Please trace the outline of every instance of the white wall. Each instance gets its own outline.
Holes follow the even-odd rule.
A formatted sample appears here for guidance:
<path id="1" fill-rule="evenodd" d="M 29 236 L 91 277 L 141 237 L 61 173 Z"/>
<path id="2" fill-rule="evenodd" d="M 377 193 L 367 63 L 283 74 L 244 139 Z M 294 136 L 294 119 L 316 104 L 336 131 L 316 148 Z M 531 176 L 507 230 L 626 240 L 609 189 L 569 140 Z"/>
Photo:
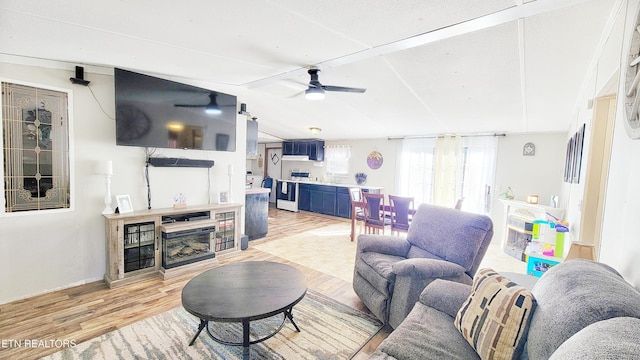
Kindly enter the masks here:
<path id="1" fill-rule="evenodd" d="M 11 301 L 71 286 L 102 279 L 105 273 L 105 238 L 104 219 L 101 214 L 104 207 L 105 179 L 96 173 L 96 167 L 100 161 L 113 160 L 112 194 L 130 194 L 135 210 L 147 209 L 147 189 L 144 177 L 145 156 L 142 148 L 115 146 L 114 91 L 112 69 L 101 69 L 96 73 L 84 71 L 95 97 L 87 87 L 71 84 L 69 78 L 74 76 L 74 66 L 62 63 L 49 64 L 45 67 L 30 66 L 0 61 L 0 77 L 5 81 L 25 82 L 38 86 L 72 90 L 73 94 L 72 112 L 74 171 L 71 175 L 75 181 L 72 196 L 75 207 L 68 212 L 52 214 L 23 214 L 0 217 L 0 303 Z M 210 171 L 211 181 L 210 192 L 214 198 L 218 191 L 229 190 L 228 164 L 233 164 L 232 193 L 234 202 L 244 203 L 244 189 L 246 125 L 239 116 L 237 128 L 237 152 L 194 151 L 159 149 L 157 155 L 215 160 L 215 165 Z M 150 176 L 153 208 L 171 207 L 173 193 L 186 193 L 188 205 L 205 204 L 209 202 L 209 175 L 207 169 L 163 168 L 150 168 Z"/>
<path id="2" fill-rule="evenodd" d="M 587 105 L 593 98 L 614 93 L 618 93 L 612 150 L 604 207 L 604 217 L 599 261 L 613 267 L 637 288 L 640 288 L 640 266 L 637 261 L 640 251 L 637 226 L 640 209 L 640 163 L 636 160 L 640 155 L 640 140 L 632 140 L 627 136 L 624 125 L 625 118 L 624 111 L 624 70 L 620 71 L 620 64 L 626 61 L 626 55 L 640 4 L 640 0 L 631 0 L 622 4 L 620 12 L 611 27 L 592 71 L 583 96 L 577 100 L 576 118 L 569 128 L 568 137 L 584 123 L 587 131 L 585 149 L 588 149 L 591 131 L 592 111 Z M 573 240 L 580 240 L 578 231 L 584 187 L 584 177 L 579 184 L 563 185 L 563 198 L 568 199 L 567 208 L 572 230 L 571 236 Z M 583 160 L 583 168 L 589 159 L 587 153 Z M 610 90 L 611 84 L 617 82 L 617 88 Z"/>
<path id="3" fill-rule="evenodd" d="M 551 196 L 556 195 L 560 196 L 563 178 L 566 147 L 566 133 L 542 133 L 540 134 L 510 134 L 498 138 L 498 150 L 491 216 L 494 223 L 494 242 L 502 241 L 504 234 L 504 229 L 500 226 L 504 221 L 505 215 L 504 206 L 498 201 L 499 197 L 508 187 L 512 188 L 515 200 L 526 201 L 528 195 L 535 194 L 539 196 L 539 204 L 549 205 Z M 535 156 L 523 156 L 523 147 L 528 141 L 536 145 Z"/>
<path id="4" fill-rule="evenodd" d="M 616 114 L 612 152 L 606 196 L 602 245 L 600 251 L 600 261 L 609 264 L 621 272 L 623 276 L 637 288 L 640 288 L 640 265 L 637 260 L 640 255 L 640 243 L 638 233 L 638 219 L 640 212 L 640 162 L 636 159 L 640 158 L 640 140 L 632 140 L 627 136 L 624 126 L 625 117 L 624 112 L 624 81 L 620 81 Z M 617 23 L 626 23 L 626 28 L 623 29 L 624 37 L 622 53 L 618 47 L 618 54 L 623 54 L 625 61 L 630 40 L 640 1 L 632 0 L 628 4 L 629 13 L 623 11 Z M 620 71 L 622 76 L 624 76 L 624 71 Z M 615 48 L 610 51 L 615 53 Z M 612 63 L 610 67 L 616 66 Z"/>

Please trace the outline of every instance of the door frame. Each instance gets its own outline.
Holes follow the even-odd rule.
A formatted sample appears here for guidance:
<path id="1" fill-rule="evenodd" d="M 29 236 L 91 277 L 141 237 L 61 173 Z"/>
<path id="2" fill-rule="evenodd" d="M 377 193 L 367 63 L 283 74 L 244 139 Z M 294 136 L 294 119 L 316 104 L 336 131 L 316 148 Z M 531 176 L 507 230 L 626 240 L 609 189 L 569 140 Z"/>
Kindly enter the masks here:
<path id="1" fill-rule="evenodd" d="M 615 123 L 615 118 L 617 94 L 598 97 L 594 101 L 593 116 L 591 125 L 589 153 L 587 162 L 581 210 L 580 231 L 580 241 L 594 245 L 596 252 L 596 260 L 599 256 L 601 241 L 604 210 L 613 136 L 613 131 Z"/>

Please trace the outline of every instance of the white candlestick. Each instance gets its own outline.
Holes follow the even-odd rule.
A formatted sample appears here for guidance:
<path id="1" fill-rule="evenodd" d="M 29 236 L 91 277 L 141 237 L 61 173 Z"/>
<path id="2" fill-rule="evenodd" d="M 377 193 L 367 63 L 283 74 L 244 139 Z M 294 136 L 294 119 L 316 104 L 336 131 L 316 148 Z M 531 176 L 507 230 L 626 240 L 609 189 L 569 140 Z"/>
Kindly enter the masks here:
<path id="1" fill-rule="evenodd" d="M 112 200 L 110 189 L 111 178 L 111 174 L 107 174 L 105 183 L 106 183 L 106 191 L 104 201 L 105 207 L 103 211 L 102 210 L 102 214 L 113 214 L 114 212 L 111 206 Z"/>
<path id="2" fill-rule="evenodd" d="M 99 166 L 98 173 L 104 175 L 113 175 L 113 165 L 112 160 L 108 160 L 100 163 Z"/>

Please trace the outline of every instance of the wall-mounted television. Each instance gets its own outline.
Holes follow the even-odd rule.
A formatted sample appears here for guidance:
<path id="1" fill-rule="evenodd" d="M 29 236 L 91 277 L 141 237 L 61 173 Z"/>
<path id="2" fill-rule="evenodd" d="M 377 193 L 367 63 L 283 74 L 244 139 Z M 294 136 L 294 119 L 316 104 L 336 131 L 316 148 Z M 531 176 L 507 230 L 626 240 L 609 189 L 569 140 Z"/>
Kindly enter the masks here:
<path id="1" fill-rule="evenodd" d="M 236 151 L 236 120 L 237 100 L 235 96 L 116 68 L 114 73 L 116 118 L 116 145 L 161 148 L 194 149 L 218 151 Z"/>

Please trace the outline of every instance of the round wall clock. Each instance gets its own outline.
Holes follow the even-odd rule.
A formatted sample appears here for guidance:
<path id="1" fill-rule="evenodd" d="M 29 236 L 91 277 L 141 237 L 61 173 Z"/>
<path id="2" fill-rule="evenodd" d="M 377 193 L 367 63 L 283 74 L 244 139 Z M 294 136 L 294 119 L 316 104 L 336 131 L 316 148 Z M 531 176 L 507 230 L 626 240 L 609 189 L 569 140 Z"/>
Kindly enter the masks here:
<path id="1" fill-rule="evenodd" d="M 535 154 L 535 144 L 528 142 L 523 147 L 523 155 L 526 156 L 534 156 Z"/>
<path id="2" fill-rule="evenodd" d="M 633 32 L 629 46 L 628 54 L 624 63 L 626 67 L 625 72 L 625 99 L 624 104 L 625 122 L 625 128 L 630 138 L 635 139 L 640 138 L 640 119 L 639 115 L 640 105 L 640 91 L 639 87 L 640 83 L 640 31 L 639 27 L 640 23 L 640 13 L 636 18 Z"/>

